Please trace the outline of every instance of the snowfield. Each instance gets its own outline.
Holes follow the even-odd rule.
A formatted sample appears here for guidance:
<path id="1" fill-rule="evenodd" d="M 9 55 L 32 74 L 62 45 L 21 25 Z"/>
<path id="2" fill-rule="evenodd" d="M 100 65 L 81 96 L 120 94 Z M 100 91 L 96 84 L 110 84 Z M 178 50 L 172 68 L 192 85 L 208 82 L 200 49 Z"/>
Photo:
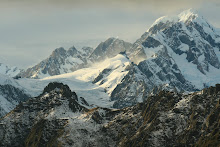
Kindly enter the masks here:
<path id="1" fill-rule="evenodd" d="M 42 79 L 34 79 L 22 78 L 18 80 L 16 80 L 17 82 L 20 86 L 16 85 L 32 96 L 37 96 L 42 93 L 44 87 L 48 85 L 48 83 L 53 82 L 61 82 L 68 85 L 72 91 L 75 91 L 79 97 L 83 97 L 90 105 L 95 106 L 105 107 L 109 108 L 112 107 L 113 102 L 110 102 L 109 96 L 116 86 L 120 83 L 123 78 L 127 73 L 127 71 L 125 71 L 126 66 L 130 64 L 130 61 L 123 55 L 120 54 L 115 57 L 110 59 L 105 60 L 104 62 L 98 63 L 88 68 L 84 68 L 71 73 L 64 74 L 60 75 L 47 77 Z M 98 83 L 93 85 L 92 81 L 105 69 L 109 69 L 112 71 L 102 79 L 104 80 L 103 84 Z"/>

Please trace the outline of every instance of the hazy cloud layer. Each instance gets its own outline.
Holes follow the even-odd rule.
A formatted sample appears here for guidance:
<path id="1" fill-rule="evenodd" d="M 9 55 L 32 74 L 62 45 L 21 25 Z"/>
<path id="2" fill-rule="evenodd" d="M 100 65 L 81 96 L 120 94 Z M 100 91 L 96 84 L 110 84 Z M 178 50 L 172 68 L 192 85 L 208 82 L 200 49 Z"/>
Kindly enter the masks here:
<path id="1" fill-rule="evenodd" d="M 12 6 L 38 6 L 42 5 L 46 7 L 64 7 L 68 8 L 85 7 L 97 7 L 101 6 L 106 7 L 118 7 L 131 9 L 135 9 L 139 7 L 148 6 L 164 11 L 165 10 L 171 11 L 176 10 L 182 7 L 182 8 L 187 7 L 199 7 L 204 4 L 207 3 L 212 3 L 216 5 L 220 5 L 220 1 L 218 0 L 208 0 L 210 1 L 204 0 L 10 0 L 12 1 L 4 0 L 0 0 L 0 3 L 1 1 L 3 8 L 5 5 Z"/>

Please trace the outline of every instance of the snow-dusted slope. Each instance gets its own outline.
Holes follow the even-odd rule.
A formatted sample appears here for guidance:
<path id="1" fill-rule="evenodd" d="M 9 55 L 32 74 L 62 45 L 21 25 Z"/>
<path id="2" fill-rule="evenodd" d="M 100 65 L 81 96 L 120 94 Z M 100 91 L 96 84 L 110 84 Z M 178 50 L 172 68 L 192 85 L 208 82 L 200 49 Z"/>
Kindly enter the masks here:
<path id="1" fill-rule="evenodd" d="M 84 55 L 88 54 L 88 50 L 85 51 L 85 53 L 83 53 L 79 52 L 74 46 L 70 48 L 68 49 L 70 50 L 65 50 L 63 47 L 55 49 L 51 55 L 46 59 L 40 62 L 40 63 L 33 67 L 29 68 L 24 72 L 20 73 L 21 77 L 34 78 L 41 78 L 56 75 L 67 73 L 74 71 L 83 67 L 87 62 L 84 56 L 82 55 L 86 54 Z"/>
<path id="2" fill-rule="evenodd" d="M 130 50 L 132 44 L 119 39 L 114 38 L 110 38 L 103 42 L 102 42 L 94 49 L 90 47 L 84 47 L 78 51 L 74 46 L 69 49 L 70 50 L 65 50 L 65 49 L 61 47 L 54 50 L 52 54 L 46 59 L 42 61 L 38 64 L 33 67 L 28 68 L 26 71 L 20 73 L 19 76 L 29 78 L 43 78 L 51 76 L 63 74 L 72 72 L 85 67 L 89 67 L 96 63 L 97 62 L 104 61 L 105 59 L 114 57 L 121 52 L 123 52 L 126 50 Z"/>
<path id="3" fill-rule="evenodd" d="M 183 94 L 179 93 L 162 91 L 154 96 L 150 96 L 145 102 L 137 104 L 133 106 L 122 109 L 95 108 L 89 109 L 78 103 L 78 98 L 75 92 L 70 90 L 68 86 L 61 83 L 49 83 L 39 97 L 31 98 L 25 102 L 21 103 L 13 110 L 4 117 L 0 119 L 0 146 L 67 146 L 76 147 L 81 146 L 85 147 L 92 146 L 98 146 L 112 147 L 119 146 L 123 147 L 132 146 L 166 147 L 175 146 L 184 146 L 188 145 L 195 146 L 211 146 L 215 147 L 219 146 L 220 142 L 219 138 L 220 136 L 219 132 L 220 118 L 219 112 L 220 108 L 220 85 L 208 88 L 202 91 L 189 94 Z"/>
<path id="4" fill-rule="evenodd" d="M 45 86 L 49 83 L 54 81 L 61 82 L 68 85 L 72 89 L 70 90 L 76 91 L 79 96 L 84 98 L 91 106 L 112 107 L 114 102 L 110 102 L 110 96 L 112 92 L 115 88 L 121 81 L 128 72 L 125 68 L 131 63 L 125 55 L 120 54 L 112 58 L 108 59 L 103 62 L 94 64 L 92 67 L 80 69 L 74 72 L 60 75 L 47 77 L 42 79 L 31 79 L 23 78 L 16 80 L 19 84 L 25 91 L 27 93 L 33 96 L 36 96 L 40 94 Z"/>
<path id="5" fill-rule="evenodd" d="M 129 59 L 127 58 L 126 54 L 119 54 L 113 58 L 108 59 L 104 61 L 100 64 L 97 63 L 96 66 L 99 72 L 98 76 L 92 82 L 104 88 L 109 95 L 111 94 L 118 84 L 120 84 L 125 75 L 128 73 L 128 70 L 126 69 L 131 63 Z"/>
<path id="6" fill-rule="evenodd" d="M 25 95 L 24 97 L 17 96 L 15 95 L 12 99 L 8 99 L 7 100 L 8 96 L 4 94 L 0 95 L 1 100 L 0 105 L 0 109 L 2 109 L 2 116 L 8 112 L 14 108 L 19 102 L 25 100 L 21 98 L 27 98 L 27 95 L 34 97 L 42 93 L 43 90 L 46 85 L 51 82 L 61 82 L 68 85 L 72 90 L 76 92 L 79 97 L 83 97 L 88 103 L 90 107 L 94 107 L 98 106 L 103 107 L 112 108 L 114 101 L 111 101 L 110 97 L 112 92 L 121 81 L 128 72 L 126 69 L 127 66 L 131 64 L 129 60 L 125 54 L 119 54 L 113 58 L 109 58 L 103 62 L 97 63 L 90 67 L 77 70 L 77 71 L 70 73 L 53 76 L 45 77 L 47 78 L 37 79 L 23 78 L 15 79 L 8 77 L 4 75 L 0 76 L 0 85 L 10 85 L 19 92 Z M 8 90 L 13 89 L 8 86 Z"/>
<path id="7" fill-rule="evenodd" d="M 10 113 L 6 116 L 0 120 L 0 146 L 51 146 L 58 146 L 56 145 L 69 146 L 115 146 L 116 142 L 102 130 L 104 121 L 108 122 L 111 118 L 120 111 L 115 110 L 111 110 L 106 108 L 102 109 L 103 108 L 88 109 L 79 104 L 77 96 L 74 92 L 70 90 L 68 86 L 61 83 L 50 83 L 44 90 L 41 95 L 35 98 L 31 98 L 26 102 L 20 104 Z"/>
<path id="8" fill-rule="evenodd" d="M 0 63 L 0 74 L 7 75 L 11 77 L 14 77 L 19 74 L 22 70 L 17 68 L 18 67 L 10 67 L 2 63 Z"/>
<path id="9" fill-rule="evenodd" d="M 6 114 L 11 111 L 11 110 L 15 108 L 15 107 L 19 102 L 27 100 L 27 99 L 29 96 L 24 91 L 23 87 L 22 87 L 12 78 L 6 75 L 4 75 L 0 74 L 0 117 L 4 116 Z"/>

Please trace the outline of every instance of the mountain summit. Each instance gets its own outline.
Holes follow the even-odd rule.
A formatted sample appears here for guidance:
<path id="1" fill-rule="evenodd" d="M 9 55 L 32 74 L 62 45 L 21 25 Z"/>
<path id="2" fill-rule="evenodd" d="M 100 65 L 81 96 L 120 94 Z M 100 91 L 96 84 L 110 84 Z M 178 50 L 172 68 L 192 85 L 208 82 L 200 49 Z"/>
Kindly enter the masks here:
<path id="1" fill-rule="evenodd" d="M 220 35 L 213 26 L 208 23 L 205 19 L 193 10 L 190 9 L 183 12 L 176 16 L 172 17 L 163 17 L 159 19 L 152 25 L 150 29 L 141 36 L 141 38 L 136 41 L 132 49 L 133 51 L 130 55 L 130 57 L 134 62 L 138 64 L 143 61 L 148 62 L 159 59 L 159 58 L 164 57 L 162 59 L 173 60 L 169 62 L 176 64 L 175 68 L 180 70 L 180 74 L 182 74 L 185 79 L 189 81 L 199 89 L 203 88 L 203 84 L 207 83 L 211 84 L 212 79 L 216 79 L 220 80 L 218 75 L 219 75 L 220 64 L 219 59 L 220 61 Z M 164 73 L 165 75 L 168 73 Z"/>
<path id="2" fill-rule="evenodd" d="M 89 58 L 91 60 L 94 62 L 101 61 L 105 60 L 107 58 L 111 58 L 117 55 L 121 52 L 123 52 L 127 50 L 131 50 L 130 49 L 132 46 L 132 44 L 128 42 L 126 42 L 117 38 L 110 38 L 105 41 L 106 42 L 101 42 L 97 47 L 92 53 Z"/>
<path id="3" fill-rule="evenodd" d="M 33 67 L 29 68 L 25 71 L 20 73 L 21 77 L 34 78 L 41 78 L 49 76 L 58 75 L 66 73 L 72 72 L 83 67 L 86 63 L 86 59 L 80 51 L 78 51 L 74 46 L 66 50 L 62 47 L 55 49 L 50 56 L 46 59 L 42 61 Z"/>
<path id="4" fill-rule="evenodd" d="M 184 23 L 190 21 L 194 21 L 203 19 L 203 18 L 196 10 L 192 9 L 187 9 L 189 10 L 186 10 L 175 16 L 163 16 L 159 18 L 154 22 L 152 26 L 153 26 L 160 23 L 166 23 L 170 22 L 171 23 L 182 22 Z"/>

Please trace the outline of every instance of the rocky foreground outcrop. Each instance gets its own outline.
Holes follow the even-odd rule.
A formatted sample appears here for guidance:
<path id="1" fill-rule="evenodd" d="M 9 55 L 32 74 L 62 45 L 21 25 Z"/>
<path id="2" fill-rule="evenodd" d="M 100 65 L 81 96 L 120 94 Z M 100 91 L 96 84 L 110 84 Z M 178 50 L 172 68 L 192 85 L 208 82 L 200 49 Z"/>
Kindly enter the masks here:
<path id="1" fill-rule="evenodd" d="M 76 94 L 70 90 L 68 86 L 61 83 L 50 83 L 44 90 L 44 92 L 38 97 L 29 99 L 27 102 L 20 103 L 16 108 L 0 120 L 0 146 L 219 146 L 220 144 L 220 83 L 213 87 L 207 88 L 198 92 L 187 94 L 181 94 L 167 91 L 163 91 L 149 97 L 143 102 L 131 107 L 120 109 L 94 108 L 90 110 L 88 106 L 82 105 L 79 101 Z"/>

